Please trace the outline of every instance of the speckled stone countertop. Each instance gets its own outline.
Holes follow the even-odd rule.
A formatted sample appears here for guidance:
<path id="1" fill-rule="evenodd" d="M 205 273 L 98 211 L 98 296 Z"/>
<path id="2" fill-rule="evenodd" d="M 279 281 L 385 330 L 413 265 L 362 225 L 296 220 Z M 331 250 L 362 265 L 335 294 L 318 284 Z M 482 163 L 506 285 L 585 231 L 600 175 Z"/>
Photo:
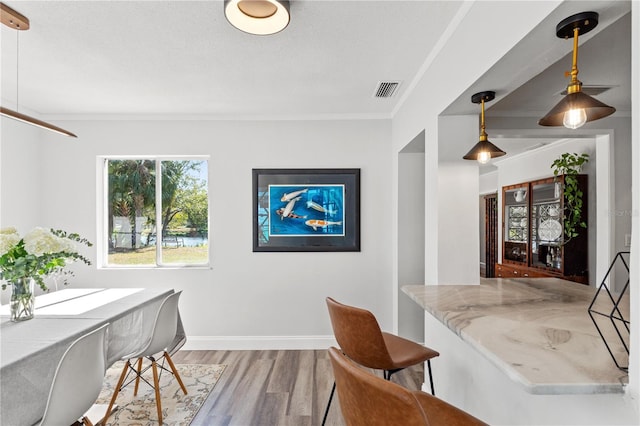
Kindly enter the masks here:
<path id="1" fill-rule="evenodd" d="M 622 393 L 627 382 L 627 374 L 616 367 L 588 313 L 588 309 L 597 289 L 556 278 L 543 278 L 519 279 L 481 279 L 481 285 L 450 285 L 436 286 L 410 285 L 402 287 L 403 292 L 470 345 L 486 357 L 513 380 L 520 383 L 532 394 L 575 394 Z M 628 357 L 609 319 L 603 317 L 597 320 L 621 366 L 628 366 Z M 593 309 L 602 312 L 610 312 L 613 306 L 606 294 L 601 292 Z M 628 298 L 622 310 L 624 318 L 629 318 Z M 628 340 L 628 334 L 620 322 L 618 326 Z"/>

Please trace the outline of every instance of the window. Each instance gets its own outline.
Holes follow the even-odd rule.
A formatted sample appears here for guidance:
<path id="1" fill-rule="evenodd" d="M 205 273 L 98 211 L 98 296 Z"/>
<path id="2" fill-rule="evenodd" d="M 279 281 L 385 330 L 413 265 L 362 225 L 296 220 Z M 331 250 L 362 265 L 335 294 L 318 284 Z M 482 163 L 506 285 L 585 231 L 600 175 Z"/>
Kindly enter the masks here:
<path id="1" fill-rule="evenodd" d="M 208 158 L 159 158 L 155 157 L 135 158 L 103 158 L 105 183 L 102 266 L 134 266 L 147 267 L 208 265 L 209 259 Z"/>

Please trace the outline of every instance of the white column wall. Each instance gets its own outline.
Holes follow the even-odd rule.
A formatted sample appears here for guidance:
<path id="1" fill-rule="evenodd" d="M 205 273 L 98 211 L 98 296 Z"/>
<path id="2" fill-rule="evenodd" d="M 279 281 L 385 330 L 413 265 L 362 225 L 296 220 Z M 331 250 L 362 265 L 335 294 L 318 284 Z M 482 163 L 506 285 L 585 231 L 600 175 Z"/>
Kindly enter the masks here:
<path id="1" fill-rule="evenodd" d="M 478 197 L 479 191 L 477 167 L 456 163 L 444 163 L 439 165 L 438 174 L 439 191 L 438 196 L 438 225 L 439 229 L 438 248 L 438 285 L 462 285 L 479 284 L 480 271 L 479 232 L 478 224 L 479 218 Z M 452 267 L 456 262 L 458 267 Z"/>
<path id="2" fill-rule="evenodd" d="M 479 174 L 477 161 L 462 161 L 461 158 L 466 152 L 461 153 L 456 150 L 463 144 L 468 151 L 479 141 L 479 120 L 477 115 L 467 115 L 465 116 L 447 116 L 439 118 L 438 211 L 438 285 L 449 285 L 479 284 L 479 262 L 480 258 L 478 225 L 479 219 L 478 197 L 479 191 Z M 466 144 L 459 143 L 466 140 Z M 456 266 L 452 267 L 459 260 Z"/>
<path id="3" fill-rule="evenodd" d="M 632 358 L 638 359 L 637 355 L 640 350 L 640 327 L 636 326 L 640 323 L 640 293 L 639 289 L 640 277 L 640 165 L 640 1 L 634 0 L 632 4 L 632 32 L 631 36 L 632 44 L 632 68 L 631 72 L 632 102 L 633 109 L 631 131 L 631 140 L 632 186 L 633 190 L 631 216 L 632 214 L 630 267 L 631 313 L 631 323 L 636 325 L 631 328 L 630 353 L 635 354 Z M 627 397 L 631 404 L 635 404 L 636 410 L 640 412 L 640 362 L 630 362 L 629 369 L 629 384 L 627 390 Z"/>
<path id="4" fill-rule="evenodd" d="M 462 264 L 478 265 L 479 255 L 468 254 L 464 257 L 456 257 L 439 262 L 439 248 L 443 230 L 439 222 L 439 202 L 438 193 L 445 189 L 438 187 L 438 167 L 440 136 L 438 118 L 441 112 L 466 89 L 470 86 L 554 9 L 561 1 L 543 2 L 463 2 L 458 14 L 444 33 L 434 52 L 427 59 L 422 69 L 420 78 L 411 92 L 402 102 L 393 119 L 393 151 L 395 155 L 419 133 L 425 130 L 425 192 L 426 196 L 425 219 L 426 224 L 425 283 L 429 285 L 438 284 L 444 271 L 452 271 Z M 477 205 L 472 209 L 459 217 L 462 222 L 477 223 Z M 498 19 L 498 16 L 518 16 L 518 20 Z M 482 31 L 478 33 L 478 23 L 490 23 L 482 26 Z M 394 264 L 394 272 L 397 268 L 397 260 Z"/>
<path id="5" fill-rule="evenodd" d="M 399 287 L 407 285 L 423 284 L 424 276 L 424 252 L 425 248 L 424 231 L 424 208 L 425 204 L 424 191 L 424 153 L 414 153 L 402 153 L 399 157 L 399 183 L 398 232 L 397 236 L 398 242 Z M 423 309 L 398 288 L 398 328 L 397 333 L 401 336 L 419 342 L 424 341 Z"/>
<path id="6" fill-rule="evenodd" d="M 463 4 L 451 28 L 444 32 L 440 50 L 427 59 L 422 74 L 413 91 L 404 99 L 393 118 L 393 149 L 395 155 L 421 131 L 425 131 L 425 184 L 426 202 L 425 217 L 426 227 L 425 284 L 439 284 L 447 269 L 457 267 L 461 264 L 477 264 L 477 258 L 439 260 L 439 250 L 444 231 L 439 213 L 439 194 L 437 185 L 439 172 L 438 153 L 442 146 L 441 133 L 437 123 L 439 114 L 467 88 L 472 86 L 481 76 L 563 1 L 553 2 L 476 2 Z M 452 362 L 452 370 L 444 370 L 441 377 L 436 367 L 436 384 L 439 377 L 451 387 L 451 392 L 439 391 L 439 396 L 464 408 L 474 408 L 473 402 L 459 398 L 462 389 L 477 380 L 476 387 L 468 386 L 473 399 L 486 395 L 495 395 L 496 411 L 489 407 L 481 412 L 489 423 L 507 424 L 510 419 L 522 419 L 524 425 L 539 420 L 551 425 L 556 418 L 570 424 L 574 419 L 579 425 L 591 421 L 625 424 L 638 421 L 638 389 L 640 378 L 637 363 L 631 362 L 629 387 L 625 395 L 597 395 L 566 398 L 549 397 L 540 404 L 525 393 L 507 392 L 493 393 L 490 383 L 500 387 L 502 377 L 490 372 L 478 372 L 471 368 L 466 378 L 457 379 L 447 372 L 469 367 L 470 352 L 460 350 L 461 357 L 447 358 L 447 354 L 460 348 L 447 339 L 460 339 L 447 329 L 441 350 L 444 365 Z M 637 289 L 640 258 L 633 250 L 640 242 L 637 197 L 633 197 L 632 276 L 632 288 Z M 636 110 L 633 128 L 633 187 L 640 187 L 638 144 L 638 113 Z M 638 1 L 633 1 L 633 62 L 636 68 L 640 58 L 638 51 Z M 435 345 L 438 338 L 437 327 L 430 322 L 434 319 L 426 315 L 425 337 Z M 632 329 L 631 352 L 637 354 L 640 335 L 637 328 Z M 634 80 L 634 105 L 640 104 L 638 94 L 638 71 L 632 72 Z M 519 16 L 517 20 L 504 19 L 493 22 L 491 16 Z M 632 306 L 640 306 L 638 292 L 632 290 Z M 526 408 L 545 409 L 544 419 Z M 545 404 L 552 399 L 565 400 L 570 404 Z M 632 323 L 638 323 L 638 310 L 632 308 Z M 474 216 L 461 214 L 461 219 L 476 223 Z M 478 33 L 478 22 L 489 22 L 493 25 L 485 25 Z M 580 413 L 594 413 L 592 420 Z M 483 87 L 478 90 L 490 90 L 494 88 Z M 512 77 L 504 75 L 506 81 Z M 521 74 L 527 72 L 523 67 Z"/>

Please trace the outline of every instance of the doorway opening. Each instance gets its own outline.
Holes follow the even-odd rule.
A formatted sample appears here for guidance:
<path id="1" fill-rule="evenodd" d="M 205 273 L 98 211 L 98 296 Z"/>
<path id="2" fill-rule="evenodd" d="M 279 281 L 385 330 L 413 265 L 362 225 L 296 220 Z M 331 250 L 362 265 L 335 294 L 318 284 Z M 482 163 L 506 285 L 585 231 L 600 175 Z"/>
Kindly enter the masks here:
<path id="1" fill-rule="evenodd" d="M 480 276 L 487 278 L 495 278 L 495 265 L 498 260 L 498 218 L 497 193 L 485 195 L 481 197 L 482 208 L 481 226 L 480 230 L 482 235 L 480 239 L 481 243 L 480 252 L 481 250 Z"/>

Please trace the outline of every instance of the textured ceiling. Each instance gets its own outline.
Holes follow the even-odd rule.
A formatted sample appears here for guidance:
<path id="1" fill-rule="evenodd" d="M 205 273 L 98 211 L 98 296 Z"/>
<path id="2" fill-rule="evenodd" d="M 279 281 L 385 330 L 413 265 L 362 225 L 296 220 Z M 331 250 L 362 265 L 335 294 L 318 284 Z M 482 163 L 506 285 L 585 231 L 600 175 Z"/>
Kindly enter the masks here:
<path id="1" fill-rule="evenodd" d="M 225 20 L 222 1 L 14 1 L 4 2 L 30 19 L 31 29 L 19 34 L 19 105 L 38 114 L 85 114 L 288 115 L 359 115 L 388 117 L 405 89 L 415 76 L 427 55 L 458 9 L 462 2 L 419 1 L 291 1 L 291 23 L 283 32 L 269 36 L 253 36 L 235 29 Z M 2 104 L 10 107 L 16 98 L 16 32 L 2 25 Z M 380 80 L 402 80 L 398 93 L 391 99 L 377 99 L 372 96 Z"/>
<path id="2" fill-rule="evenodd" d="M 4 2 L 29 18 L 32 29 L 19 33 L 1 25 L 2 105 L 14 109 L 17 100 L 21 111 L 45 117 L 83 116 L 142 116 L 174 114 L 190 117 L 297 117 L 390 118 L 436 43 L 461 7 L 462 1 L 369 1 L 291 0 L 291 24 L 282 32 L 269 36 L 253 36 L 235 29 L 225 20 L 222 0 L 194 1 L 10 1 Z M 496 90 L 496 100 L 487 105 L 487 116 L 524 115 L 534 117 L 544 113 L 560 99 L 558 93 L 567 85 L 562 73 L 570 67 L 571 42 L 555 38 L 556 20 L 586 8 L 601 12 L 601 26 L 580 40 L 579 77 L 585 84 L 610 85 L 615 87 L 598 98 L 616 107 L 621 114 L 630 111 L 630 2 L 610 1 L 572 1 L 561 4 L 548 21 L 543 23 L 442 112 L 446 114 L 473 114 L 479 111 L 469 98 L 477 91 Z M 385 80 L 402 81 L 394 98 L 380 99 L 372 97 L 378 82 Z M 538 75 L 530 80 L 531 69 L 537 67 Z"/>

